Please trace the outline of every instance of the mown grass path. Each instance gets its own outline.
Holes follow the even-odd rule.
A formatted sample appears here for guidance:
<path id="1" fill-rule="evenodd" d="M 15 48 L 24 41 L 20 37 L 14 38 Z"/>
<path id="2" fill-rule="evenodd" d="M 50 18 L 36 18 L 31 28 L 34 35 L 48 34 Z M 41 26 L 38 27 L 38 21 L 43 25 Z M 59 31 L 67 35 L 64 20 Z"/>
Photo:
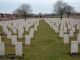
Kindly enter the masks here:
<path id="1" fill-rule="evenodd" d="M 30 47 L 25 49 L 25 55 L 24 60 L 80 60 L 80 56 L 74 57 L 72 57 L 67 53 L 70 52 L 70 44 L 68 45 L 64 45 L 63 43 L 63 39 L 59 38 L 57 33 L 56 35 L 52 29 L 51 30 L 48 24 L 46 23 L 44 22 L 46 21 L 41 20 L 40 22 L 40 26 L 38 27 L 38 31 L 36 32 L 35 33 L 34 39 L 31 40 L 31 46 Z"/>

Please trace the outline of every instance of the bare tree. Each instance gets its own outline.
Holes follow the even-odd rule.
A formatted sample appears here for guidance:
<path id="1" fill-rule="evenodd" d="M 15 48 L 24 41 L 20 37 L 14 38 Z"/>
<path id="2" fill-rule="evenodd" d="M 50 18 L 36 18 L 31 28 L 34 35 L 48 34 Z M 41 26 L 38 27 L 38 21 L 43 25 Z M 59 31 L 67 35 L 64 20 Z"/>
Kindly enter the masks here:
<path id="1" fill-rule="evenodd" d="M 20 13 L 21 13 L 20 9 L 15 9 L 17 10 L 13 11 L 13 13 L 18 19 L 18 17 L 22 17 Z"/>
<path id="2" fill-rule="evenodd" d="M 62 1 L 57 1 L 54 6 L 54 12 L 55 12 L 60 15 L 61 21 L 62 19 L 62 17 L 65 10 L 66 3 L 65 3 Z"/>
<path id="3" fill-rule="evenodd" d="M 30 6 L 31 5 L 26 4 L 22 4 L 19 8 L 14 11 L 15 14 L 19 16 L 19 15 L 23 17 L 21 18 L 24 18 L 26 21 L 26 19 L 31 12 L 32 10 Z"/>
<path id="4" fill-rule="evenodd" d="M 65 12 L 67 15 L 69 19 L 70 14 L 75 12 L 74 8 L 72 6 L 68 5 L 66 5 L 65 8 Z"/>

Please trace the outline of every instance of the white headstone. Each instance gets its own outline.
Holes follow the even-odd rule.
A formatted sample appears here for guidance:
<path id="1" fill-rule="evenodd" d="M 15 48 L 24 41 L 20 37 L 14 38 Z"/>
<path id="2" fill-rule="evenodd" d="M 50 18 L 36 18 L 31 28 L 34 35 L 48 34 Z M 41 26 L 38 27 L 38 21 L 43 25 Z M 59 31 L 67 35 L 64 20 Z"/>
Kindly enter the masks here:
<path id="1" fill-rule="evenodd" d="M 55 33 L 59 33 L 59 28 L 57 27 L 55 27 Z"/>
<path id="2" fill-rule="evenodd" d="M 23 31 L 22 30 L 24 29 L 19 29 L 18 32 L 18 38 L 22 38 L 23 36 Z"/>
<path id="3" fill-rule="evenodd" d="M 15 45 L 17 41 L 17 36 L 16 35 L 12 35 L 12 45 Z"/>
<path id="4" fill-rule="evenodd" d="M 29 30 L 29 27 L 27 26 L 26 25 L 25 29 L 28 33 Z"/>
<path id="5" fill-rule="evenodd" d="M 73 26 L 72 31 L 75 32 L 75 27 L 74 28 Z"/>
<path id="6" fill-rule="evenodd" d="M 59 37 L 63 37 L 64 35 L 64 31 L 62 30 L 60 30 L 59 35 Z"/>
<path id="7" fill-rule="evenodd" d="M 74 33 L 71 29 L 69 32 L 69 35 L 70 37 L 74 37 Z"/>
<path id="8" fill-rule="evenodd" d="M 14 27 L 13 26 L 12 30 L 15 35 L 17 33 L 17 29 Z"/>
<path id="9" fill-rule="evenodd" d="M 69 34 L 64 34 L 64 39 L 63 37 L 64 41 L 64 44 L 68 44 L 69 42 Z"/>
<path id="10" fill-rule="evenodd" d="M 22 56 L 22 42 L 16 42 L 15 48 L 15 52 L 16 56 Z"/>
<path id="11" fill-rule="evenodd" d="M 78 41 L 71 41 L 71 54 L 74 53 L 78 53 Z"/>
<path id="12" fill-rule="evenodd" d="M 7 34 L 7 38 L 10 39 L 11 39 L 12 36 L 11 31 L 8 31 Z"/>
<path id="13" fill-rule="evenodd" d="M 25 35 L 25 43 L 26 45 L 30 45 L 30 36 L 29 35 Z"/>
<path id="14" fill-rule="evenodd" d="M 80 33 L 78 33 L 77 36 L 77 40 L 80 45 Z"/>
<path id="15" fill-rule="evenodd" d="M 80 24 L 77 24 L 77 30 L 79 30 L 80 28 Z"/>
<path id="16" fill-rule="evenodd" d="M 1 35 L 0 37 L 0 43 L 1 41 Z"/>
<path id="17" fill-rule="evenodd" d="M 31 39 L 32 38 L 33 38 L 34 31 L 32 27 L 29 33 Z"/>
<path id="18" fill-rule="evenodd" d="M 34 27 L 34 31 L 37 31 L 37 25 L 35 23 Z"/>
<path id="19" fill-rule="evenodd" d="M 68 32 L 67 31 L 67 27 L 64 27 L 64 33 Z"/>
<path id="20" fill-rule="evenodd" d="M 5 55 L 5 47 L 4 42 L 0 42 L 0 55 Z"/>
<path id="21" fill-rule="evenodd" d="M 18 32 L 18 38 L 22 38 L 23 37 L 23 33 L 22 32 Z"/>

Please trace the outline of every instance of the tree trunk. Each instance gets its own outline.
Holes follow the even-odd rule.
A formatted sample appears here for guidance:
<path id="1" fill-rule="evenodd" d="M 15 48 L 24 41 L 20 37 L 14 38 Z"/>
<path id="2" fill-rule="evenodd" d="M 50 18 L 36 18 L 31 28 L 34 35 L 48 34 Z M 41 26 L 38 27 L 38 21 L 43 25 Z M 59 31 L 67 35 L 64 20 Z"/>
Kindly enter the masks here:
<path id="1" fill-rule="evenodd" d="M 26 15 L 24 19 L 25 19 L 26 22 Z"/>
<path id="2" fill-rule="evenodd" d="M 62 18 L 63 13 L 61 13 L 60 15 L 61 21 L 63 17 Z"/>
<path id="3" fill-rule="evenodd" d="M 70 14 L 68 11 L 68 19 L 70 15 Z"/>
<path id="4" fill-rule="evenodd" d="M 26 13 L 25 15 L 25 22 L 26 20 Z"/>

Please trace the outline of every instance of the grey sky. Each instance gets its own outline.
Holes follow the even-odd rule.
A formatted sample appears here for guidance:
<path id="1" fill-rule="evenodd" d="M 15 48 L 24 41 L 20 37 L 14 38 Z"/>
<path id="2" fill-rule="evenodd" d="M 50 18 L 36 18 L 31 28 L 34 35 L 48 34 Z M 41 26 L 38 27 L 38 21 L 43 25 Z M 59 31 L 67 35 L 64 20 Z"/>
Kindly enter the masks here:
<path id="1" fill-rule="evenodd" d="M 36 14 L 41 12 L 44 13 L 52 13 L 53 6 L 56 2 L 58 0 L 0 0 L 0 13 L 12 13 L 12 11 L 13 11 L 17 8 L 22 4 L 24 3 L 29 4 L 30 4 L 33 10 L 32 12 Z M 80 1 L 78 0 L 64 0 L 62 1 L 66 2 L 72 6 L 76 9 L 76 11 L 80 12 L 80 5 L 79 7 Z"/>

